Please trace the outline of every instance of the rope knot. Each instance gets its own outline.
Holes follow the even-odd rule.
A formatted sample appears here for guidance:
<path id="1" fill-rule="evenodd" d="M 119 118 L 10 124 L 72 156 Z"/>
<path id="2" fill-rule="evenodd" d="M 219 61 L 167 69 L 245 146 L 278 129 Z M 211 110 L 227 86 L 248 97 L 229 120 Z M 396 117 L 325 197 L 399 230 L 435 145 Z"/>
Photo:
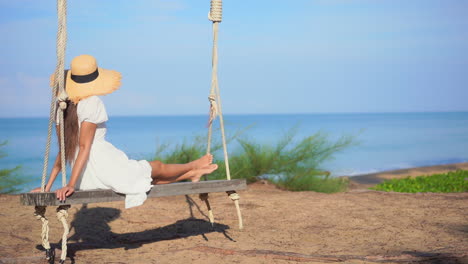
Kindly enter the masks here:
<path id="1" fill-rule="evenodd" d="M 63 102 L 59 102 L 59 106 L 61 110 L 65 110 L 67 107 L 67 103 L 62 101 Z"/>
<path id="2" fill-rule="evenodd" d="M 66 101 L 68 100 L 68 96 L 66 92 L 64 91 L 62 91 L 57 97 L 57 101 L 58 99 L 60 109 L 65 110 L 67 108 L 67 104 Z"/>
<path id="3" fill-rule="evenodd" d="M 70 205 L 62 205 L 57 208 L 57 217 L 60 221 L 63 217 L 64 218 L 66 219 L 68 216 L 68 210 L 70 207 Z"/>
<path id="4" fill-rule="evenodd" d="M 199 196 L 200 200 L 204 201 L 208 200 L 208 193 L 201 193 L 203 194 L 199 194 Z"/>
<path id="5" fill-rule="evenodd" d="M 213 22 L 221 22 L 222 20 L 222 0 L 211 0 L 211 4 L 209 13 L 208 14 L 208 19 Z"/>
<path id="6" fill-rule="evenodd" d="M 208 98 L 209 102 L 212 104 L 216 101 L 216 98 L 214 94 L 210 94 Z"/>
<path id="7" fill-rule="evenodd" d="M 238 195 L 236 192 L 230 192 L 230 193 L 228 192 L 229 197 L 232 201 L 236 201 L 240 199 L 239 193 Z"/>
<path id="8" fill-rule="evenodd" d="M 47 206 L 35 206 L 35 210 L 34 214 L 39 221 L 42 217 L 45 217 L 46 207 Z"/>
<path id="9" fill-rule="evenodd" d="M 211 94 L 208 98 L 208 99 L 210 103 L 209 118 L 208 125 L 209 127 L 216 118 L 218 114 L 218 109 L 217 107 L 216 98 L 214 94 Z"/>

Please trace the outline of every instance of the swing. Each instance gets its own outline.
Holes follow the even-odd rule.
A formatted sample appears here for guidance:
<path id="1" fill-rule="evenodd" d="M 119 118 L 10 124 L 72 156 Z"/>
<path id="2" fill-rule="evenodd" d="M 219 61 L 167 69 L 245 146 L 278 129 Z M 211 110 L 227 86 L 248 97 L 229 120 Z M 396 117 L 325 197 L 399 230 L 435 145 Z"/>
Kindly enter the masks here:
<path id="1" fill-rule="evenodd" d="M 82 204 L 118 201 L 123 201 L 126 196 L 110 190 L 96 190 L 76 191 L 63 202 L 58 201 L 54 192 L 45 192 L 45 182 L 47 175 L 47 170 L 53 122 L 58 101 L 58 112 L 60 123 L 63 124 L 63 112 L 66 108 L 67 95 L 65 91 L 63 74 L 58 74 L 64 72 L 65 51 L 67 34 L 66 29 L 66 0 L 57 0 L 58 25 L 57 42 L 57 64 L 55 72 L 55 81 L 52 91 L 52 98 L 50 108 L 50 113 L 47 142 L 46 146 L 40 193 L 23 193 L 20 197 L 21 205 L 35 206 L 35 215 L 37 219 L 42 221 L 42 244 L 46 251 L 46 257 L 52 264 L 54 260 L 54 252 L 48 240 L 48 220 L 45 216 L 46 206 L 57 206 L 57 216 L 64 229 L 62 240 L 62 250 L 60 264 L 65 262 L 67 251 L 67 238 L 68 234 L 67 211 L 71 204 Z M 214 180 L 206 181 L 206 176 L 204 176 L 205 181 L 176 183 L 160 185 L 154 185 L 147 197 L 158 197 L 179 195 L 198 194 L 200 198 L 207 206 L 210 223 L 214 225 L 214 216 L 208 198 L 208 193 L 217 192 L 226 192 L 236 206 L 239 224 L 239 229 L 243 228 L 242 218 L 239 205 L 239 196 L 236 191 L 246 189 L 246 181 L 242 179 L 231 180 L 226 142 L 217 75 L 217 68 L 218 64 L 217 49 L 218 28 L 222 18 L 222 0 L 211 0 L 211 5 L 208 17 L 213 23 L 212 75 L 211 87 L 209 96 L 210 108 L 208 134 L 207 153 L 210 154 L 213 121 L 219 116 L 227 180 Z M 66 167 L 64 155 L 64 126 L 60 126 L 60 145 L 62 156 L 62 185 L 66 187 Z"/>

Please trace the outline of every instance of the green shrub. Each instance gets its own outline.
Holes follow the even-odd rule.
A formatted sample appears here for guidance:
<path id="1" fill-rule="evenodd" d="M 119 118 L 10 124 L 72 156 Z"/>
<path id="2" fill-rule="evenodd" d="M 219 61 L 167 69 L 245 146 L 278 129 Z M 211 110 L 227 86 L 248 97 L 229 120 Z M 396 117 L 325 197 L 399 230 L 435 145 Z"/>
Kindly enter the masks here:
<path id="1" fill-rule="evenodd" d="M 21 188 L 19 188 L 21 185 L 27 182 L 27 180 L 19 176 L 18 173 L 20 169 L 21 166 L 17 166 L 14 168 L 8 169 L 4 169 L 0 168 L 0 193 L 15 193 L 21 191 Z M 6 155 L 5 153 L 0 150 L 0 159 L 5 157 Z M 1 143 L 0 144 L 0 148 L 5 146 L 7 143 L 6 141 Z"/>
<path id="2" fill-rule="evenodd" d="M 239 149 L 232 153 L 229 159 L 231 178 L 236 179 L 246 179 L 249 184 L 261 179 L 265 179 L 285 189 L 295 191 L 316 191 L 329 193 L 346 190 L 348 184 L 348 180 L 329 177 L 329 173 L 319 167 L 326 160 L 330 159 L 336 153 L 351 145 L 354 137 L 343 137 L 332 143 L 325 134 L 320 132 L 295 142 L 296 129 L 291 129 L 282 139 L 273 145 L 256 143 L 250 140 L 239 138 L 240 132 L 229 138 L 228 142 L 235 140 L 239 143 Z M 203 155 L 206 150 L 206 139 L 202 137 L 197 137 L 190 143 L 185 142 L 172 148 L 168 145 L 160 146 L 154 158 L 167 163 L 186 163 Z M 225 164 L 223 159 L 222 146 L 218 141 L 213 145 L 212 152 L 216 158 L 222 158 L 218 163 L 219 169 L 207 177 L 211 179 L 225 179 Z"/>
<path id="3" fill-rule="evenodd" d="M 408 177 L 401 179 L 395 179 L 387 180 L 382 183 L 369 189 L 391 192 L 389 191 L 411 193 L 428 192 L 445 193 L 456 192 L 468 192 L 468 171 L 464 170 L 458 170 L 458 171 L 432 175 L 428 176 L 420 176 L 413 178 Z"/>

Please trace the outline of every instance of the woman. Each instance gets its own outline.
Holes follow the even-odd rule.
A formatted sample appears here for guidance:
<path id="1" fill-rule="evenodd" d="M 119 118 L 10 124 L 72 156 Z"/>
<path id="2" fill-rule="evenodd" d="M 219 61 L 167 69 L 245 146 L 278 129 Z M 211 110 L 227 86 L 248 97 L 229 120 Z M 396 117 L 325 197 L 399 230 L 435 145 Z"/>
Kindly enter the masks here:
<path id="1" fill-rule="evenodd" d="M 119 88 L 121 76 L 118 72 L 98 68 L 95 58 L 89 55 L 80 55 L 72 60 L 70 70 L 66 72 L 65 83 L 69 100 L 68 105 L 64 113 L 65 137 L 65 158 L 72 168 L 71 176 L 67 186 L 56 190 L 57 199 L 63 201 L 77 189 L 83 190 L 92 189 L 109 189 L 126 195 L 125 204 L 127 208 L 141 205 L 146 199 L 146 194 L 151 188 L 153 184 L 163 184 L 186 180 L 198 182 L 201 176 L 212 172 L 217 169 L 217 165 L 212 163 L 212 155 L 206 155 L 199 159 L 185 164 L 165 164 L 159 161 L 131 160 L 121 151 L 105 140 L 107 115 L 104 105 L 98 96 L 111 93 Z M 61 169 L 61 152 L 57 156 L 48 182 L 46 186 L 46 191 L 50 191 L 52 185 Z M 61 125 L 57 117 L 57 129 Z M 39 192 L 41 188 L 36 188 L 32 192 Z"/>

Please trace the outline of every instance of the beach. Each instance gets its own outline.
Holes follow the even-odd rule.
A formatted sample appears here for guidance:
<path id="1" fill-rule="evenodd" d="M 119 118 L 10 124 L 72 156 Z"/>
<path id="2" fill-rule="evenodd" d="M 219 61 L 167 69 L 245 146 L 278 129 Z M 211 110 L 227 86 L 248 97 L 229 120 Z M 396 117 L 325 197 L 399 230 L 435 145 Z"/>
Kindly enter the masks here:
<path id="1" fill-rule="evenodd" d="M 142 206 L 125 211 L 123 202 L 115 202 L 74 206 L 69 211 L 70 228 L 68 254 L 76 263 L 260 263 L 409 263 L 468 263 L 467 219 L 468 215 L 468 193 L 423 193 L 413 194 L 377 192 L 366 189 L 374 181 L 408 175 L 416 176 L 468 168 L 468 163 L 453 164 L 393 171 L 377 174 L 351 177 L 353 187 L 347 192 L 332 194 L 309 192 L 292 192 L 281 190 L 268 183 L 256 183 L 249 185 L 247 190 L 240 192 L 242 213 L 244 218 L 244 230 L 239 230 L 233 202 L 223 193 L 210 194 L 216 225 L 212 228 L 209 223 L 204 205 L 196 196 L 178 196 L 148 199 Z M 19 195 L 1 195 L 0 232 L 3 238 L 0 242 L 0 263 L 46 263 L 40 244 L 41 224 L 33 217 L 33 207 L 19 206 Z M 49 208 L 47 215 L 50 219 L 50 242 L 58 248 L 62 230 L 61 225 L 55 217 L 55 208 Z M 61 250 L 56 249 L 57 259 Z"/>
<path id="2" fill-rule="evenodd" d="M 0 31 L 4 37 L 0 54 L 0 264 L 102 263 L 107 264 L 196 264 L 347 263 L 354 264 L 399 263 L 468 263 L 468 71 L 468 15 L 468 1 L 407 0 L 367 1 L 224 1 L 220 0 L 198 1 L 77 1 L 0 1 Z M 65 206 L 25 206 L 21 204 L 59 204 Z M 39 189 L 53 192 L 32 195 L 27 193 Z M 200 179 L 212 182 L 188 184 Z"/>

